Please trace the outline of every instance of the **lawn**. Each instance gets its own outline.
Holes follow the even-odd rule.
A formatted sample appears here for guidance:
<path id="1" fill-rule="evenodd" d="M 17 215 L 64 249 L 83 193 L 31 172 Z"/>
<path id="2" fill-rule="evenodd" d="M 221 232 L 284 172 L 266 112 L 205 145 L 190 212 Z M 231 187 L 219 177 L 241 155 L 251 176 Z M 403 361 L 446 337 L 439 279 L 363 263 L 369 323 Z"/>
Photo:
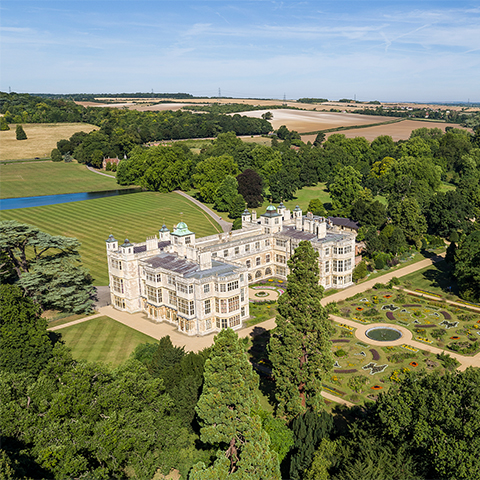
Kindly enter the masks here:
<path id="1" fill-rule="evenodd" d="M 0 160 L 17 159 L 28 159 L 37 157 L 46 158 L 50 158 L 51 150 L 55 148 L 58 141 L 62 139 L 69 139 L 74 133 L 82 131 L 88 133 L 95 129 L 99 130 L 98 126 L 82 123 L 33 124 L 23 124 L 23 128 L 27 136 L 26 140 L 16 140 L 16 125 L 11 123 L 9 131 L 0 131 L 0 142 L 2 146 L 0 153 Z"/>
<path id="2" fill-rule="evenodd" d="M 326 183 L 318 183 L 317 185 L 310 187 L 305 187 L 297 191 L 293 200 L 287 201 L 284 202 L 286 208 L 292 210 L 293 210 L 297 204 L 302 210 L 305 214 L 307 210 L 309 202 L 313 199 L 319 198 L 323 204 L 330 203 L 330 195 L 326 188 Z M 269 202 L 265 201 L 262 208 L 264 209 L 268 206 Z M 257 209 L 258 212 L 261 209 Z"/>
<path id="3" fill-rule="evenodd" d="M 127 236 L 132 242 L 144 242 L 147 236 L 155 235 L 164 222 L 170 230 L 176 224 L 183 220 L 197 236 L 201 237 L 221 232 L 220 226 L 198 207 L 183 197 L 175 193 L 142 192 L 127 195 L 70 203 L 31 208 L 0 211 L 1 220 L 16 220 L 20 222 L 35 225 L 50 234 L 77 237 L 82 243 L 80 251 L 84 265 L 88 268 L 94 279 L 94 285 L 108 285 L 108 280 L 105 241 L 111 232 L 122 243 Z"/>
<path id="4" fill-rule="evenodd" d="M 47 162 L 13 162 L 5 164 L 0 164 L 0 198 L 9 198 L 74 193 L 121 189 L 126 187 L 122 187 L 117 184 L 115 179 L 92 172 L 85 166 L 75 162 L 69 163 L 45 161 Z"/>
<path id="5" fill-rule="evenodd" d="M 58 330 L 66 344 L 72 351 L 72 355 L 74 359 L 95 362 L 109 363 L 115 366 L 120 364 L 127 359 L 137 346 L 142 343 L 154 343 L 158 342 L 154 338 L 139 332 L 116 321 L 107 316 L 103 316 L 72 326 Z"/>

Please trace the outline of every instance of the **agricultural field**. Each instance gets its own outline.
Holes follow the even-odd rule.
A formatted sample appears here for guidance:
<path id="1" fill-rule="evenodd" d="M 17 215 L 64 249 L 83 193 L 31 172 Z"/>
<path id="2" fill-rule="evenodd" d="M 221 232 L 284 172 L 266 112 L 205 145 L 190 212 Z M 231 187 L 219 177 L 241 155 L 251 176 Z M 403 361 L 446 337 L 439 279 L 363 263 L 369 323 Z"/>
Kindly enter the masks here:
<path id="1" fill-rule="evenodd" d="M 190 229 L 200 237 L 218 233 L 222 231 L 216 222 L 192 202 L 175 193 L 142 192 L 138 193 L 78 202 L 21 209 L 0 211 L 1 220 L 16 220 L 23 223 L 32 224 L 51 234 L 68 236 L 77 238 L 82 244 L 80 251 L 84 265 L 88 268 L 94 279 L 93 285 L 108 285 L 107 264 L 105 249 L 105 241 L 110 233 L 122 243 L 127 236 L 132 242 L 144 242 L 147 236 L 156 234 L 164 222 L 170 230 L 182 220 L 187 223 Z"/>
<path id="2" fill-rule="evenodd" d="M 112 190 L 127 188 L 118 185 L 114 177 L 109 177 L 92 172 L 85 166 L 75 162 L 69 163 L 45 161 L 46 162 L 14 162 L 0 165 L 0 198 L 10 198 L 73 193 Z"/>
<path id="3" fill-rule="evenodd" d="M 93 125 L 81 123 L 34 124 L 33 123 L 22 124 L 27 137 L 27 140 L 16 140 L 16 124 L 10 125 L 10 130 L 6 131 L 0 131 L 0 161 L 12 159 L 31 159 L 36 157 L 45 158 L 50 158 L 51 151 L 55 148 L 58 141 L 62 139 L 67 139 L 77 132 L 83 131 L 87 133 L 100 127 Z"/>
<path id="4" fill-rule="evenodd" d="M 325 134 L 327 138 L 334 133 L 339 133 L 344 134 L 347 138 L 364 137 L 370 142 L 379 136 L 384 135 L 392 136 L 393 141 L 404 140 L 408 139 L 413 130 L 421 128 L 439 128 L 444 132 L 446 127 L 463 128 L 458 124 L 441 122 L 437 122 L 421 120 L 402 120 L 398 122 L 362 128 L 358 128 L 349 130 L 342 130 L 338 132 L 331 132 Z M 302 141 L 306 142 L 315 140 L 316 135 L 301 135 Z M 375 117 L 369 116 L 369 118 L 387 118 L 385 117 Z M 366 115 L 356 115 L 363 117 Z M 367 122 L 370 123 L 378 123 L 376 122 Z M 471 129 L 466 129 L 470 131 Z"/>
<path id="5" fill-rule="evenodd" d="M 126 360 L 138 345 L 144 343 L 158 343 L 155 339 L 135 330 L 116 321 L 107 316 L 102 316 L 59 330 L 65 343 L 72 351 L 72 355 L 75 360 L 83 360 L 91 362 L 96 362 L 109 363 L 114 366 L 117 366 Z"/>
<path id="6" fill-rule="evenodd" d="M 290 130 L 294 130 L 301 133 L 340 127 L 375 124 L 383 122 L 391 122 L 393 117 L 375 116 L 359 114 L 326 112 L 307 111 L 284 109 L 271 110 L 273 118 L 269 120 L 275 130 L 284 125 Z M 242 112 L 243 115 L 255 118 L 261 118 L 261 115 L 270 110 L 255 110 L 257 111 Z"/>

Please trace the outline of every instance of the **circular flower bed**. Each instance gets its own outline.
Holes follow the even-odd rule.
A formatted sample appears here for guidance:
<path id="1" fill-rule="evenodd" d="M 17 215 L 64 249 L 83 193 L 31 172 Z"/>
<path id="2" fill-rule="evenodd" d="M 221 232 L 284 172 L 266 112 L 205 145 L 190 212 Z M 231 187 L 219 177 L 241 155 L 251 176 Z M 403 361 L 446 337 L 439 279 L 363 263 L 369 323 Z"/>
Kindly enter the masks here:
<path id="1" fill-rule="evenodd" d="M 266 297 L 270 294 L 269 293 L 264 291 L 262 291 L 255 293 L 255 296 L 258 297 Z"/>
<path id="2" fill-rule="evenodd" d="M 362 307 L 357 307 L 356 309 L 357 311 L 361 311 L 365 309 Z"/>
<path id="3" fill-rule="evenodd" d="M 383 295 L 385 296 L 383 297 L 388 299 L 392 297 L 392 295 Z"/>
<path id="4" fill-rule="evenodd" d="M 379 390 L 383 388 L 384 387 L 377 385 L 375 385 L 370 388 L 374 390 Z"/>
<path id="5" fill-rule="evenodd" d="M 417 367 L 419 364 L 417 362 L 413 361 L 408 364 L 413 367 Z"/>
<path id="6" fill-rule="evenodd" d="M 451 337 L 450 338 L 450 339 L 454 340 L 458 340 L 461 338 L 458 336 L 453 336 Z"/>

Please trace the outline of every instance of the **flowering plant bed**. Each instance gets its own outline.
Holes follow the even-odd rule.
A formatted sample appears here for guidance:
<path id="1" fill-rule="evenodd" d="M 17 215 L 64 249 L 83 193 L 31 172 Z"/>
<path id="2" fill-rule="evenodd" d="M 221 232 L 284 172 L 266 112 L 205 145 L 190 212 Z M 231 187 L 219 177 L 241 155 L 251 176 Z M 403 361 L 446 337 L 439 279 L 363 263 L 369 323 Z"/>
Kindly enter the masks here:
<path id="1" fill-rule="evenodd" d="M 336 369 L 335 368 L 334 373 L 345 374 L 353 373 L 359 371 L 356 369 L 346 369 L 342 370 L 338 369 Z"/>
<path id="2" fill-rule="evenodd" d="M 372 352 L 373 360 L 375 360 L 376 361 L 380 359 L 380 355 L 377 350 L 373 349 L 370 349 L 371 354 Z"/>

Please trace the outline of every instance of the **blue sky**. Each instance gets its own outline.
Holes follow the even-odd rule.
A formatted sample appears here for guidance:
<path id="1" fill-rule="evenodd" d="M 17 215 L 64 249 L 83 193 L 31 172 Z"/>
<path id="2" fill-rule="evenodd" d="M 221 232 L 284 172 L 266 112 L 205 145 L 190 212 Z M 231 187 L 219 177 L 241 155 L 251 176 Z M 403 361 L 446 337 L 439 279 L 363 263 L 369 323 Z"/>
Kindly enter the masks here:
<path id="1" fill-rule="evenodd" d="M 480 101 L 480 1 L 388 1 L 252 1 L 102 1 L 77 0 L 49 1 L 2 0 L 0 8 L 0 90 L 35 93 L 157 92 L 187 92 L 195 95 L 216 96 L 220 87 L 223 96 L 275 98 L 322 97 L 332 99 L 355 97 L 360 100 L 403 101 Z"/>

